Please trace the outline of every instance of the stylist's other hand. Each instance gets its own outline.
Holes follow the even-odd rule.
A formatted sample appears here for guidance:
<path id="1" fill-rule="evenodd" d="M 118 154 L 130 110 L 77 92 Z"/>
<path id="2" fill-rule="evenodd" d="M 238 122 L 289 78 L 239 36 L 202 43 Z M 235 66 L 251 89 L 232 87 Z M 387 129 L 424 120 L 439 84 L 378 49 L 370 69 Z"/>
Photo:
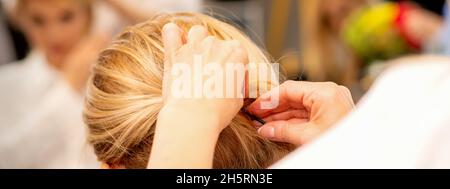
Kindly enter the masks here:
<path id="1" fill-rule="evenodd" d="M 234 78 L 225 78 L 226 72 L 231 70 L 226 69 L 226 64 L 247 64 L 248 60 L 246 51 L 238 41 L 228 41 L 220 40 L 212 36 L 208 36 L 208 32 L 206 28 L 202 26 L 193 26 L 188 33 L 187 37 L 183 37 L 181 30 L 176 24 L 170 23 L 163 28 L 163 40 L 165 51 L 165 57 L 163 83 L 163 94 L 164 102 L 163 113 L 169 112 L 171 116 L 183 114 L 184 115 L 189 115 L 192 119 L 201 120 L 209 119 L 214 121 L 216 126 L 207 129 L 214 129 L 215 133 L 220 133 L 228 125 L 243 106 L 243 98 L 241 96 L 245 79 L 245 71 L 239 72 L 235 72 L 238 76 Z M 223 93 L 215 96 L 208 96 L 204 91 L 208 84 L 207 79 L 216 78 L 223 81 Z M 216 64 L 218 70 L 212 69 L 205 76 L 198 72 L 198 68 L 203 72 L 207 72 L 206 68 L 212 64 Z M 235 96 L 231 98 L 224 98 L 226 90 L 231 90 Z M 236 79 L 231 86 L 225 86 L 225 79 Z M 214 83 L 213 88 L 220 87 L 219 83 Z M 183 72 L 188 70 L 182 68 L 189 68 L 191 73 Z M 183 89 L 180 91 L 180 81 Z"/>
<path id="2" fill-rule="evenodd" d="M 248 107 L 248 111 L 256 116 L 262 118 L 267 123 L 260 127 L 258 132 L 264 137 L 274 141 L 285 142 L 300 146 L 309 142 L 323 133 L 345 116 L 354 108 L 354 103 L 350 91 L 345 87 L 329 82 L 322 83 L 294 81 L 288 81 L 258 99 Z M 273 109 L 261 109 L 261 103 L 271 98 L 279 98 L 279 105 Z M 279 89 L 279 93 L 275 92 Z"/>

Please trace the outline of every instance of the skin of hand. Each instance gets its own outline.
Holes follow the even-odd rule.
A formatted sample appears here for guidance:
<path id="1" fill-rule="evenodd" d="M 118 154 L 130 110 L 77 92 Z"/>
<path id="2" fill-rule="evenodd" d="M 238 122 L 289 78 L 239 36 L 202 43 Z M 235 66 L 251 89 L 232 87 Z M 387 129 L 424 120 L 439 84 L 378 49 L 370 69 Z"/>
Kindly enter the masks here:
<path id="1" fill-rule="evenodd" d="M 81 93 L 83 91 L 87 81 L 90 75 L 90 71 L 92 64 L 94 64 L 101 50 L 106 47 L 108 40 L 107 35 L 94 35 L 88 37 L 79 43 L 72 51 L 67 57 L 65 62 L 61 70 L 61 73 L 63 77 L 69 84 L 74 90 Z"/>
<path id="2" fill-rule="evenodd" d="M 243 106 L 243 97 L 234 98 L 198 97 L 193 98 L 181 97 L 172 94 L 172 85 L 175 79 L 172 73 L 172 69 L 181 64 L 193 66 L 195 56 L 200 56 L 202 61 L 202 65 L 213 63 L 241 63 L 246 64 L 248 61 L 247 53 L 238 41 L 223 41 L 208 35 L 207 29 L 202 26 L 193 26 L 189 32 L 185 41 L 181 29 L 173 23 L 168 23 L 163 29 L 163 39 L 165 51 L 165 57 L 163 83 L 163 97 L 164 105 L 158 116 L 154 140 L 148 168 L 212 168 L 213 157 L 216 143 L 222 130 L 226 128 Z M 243 75 L 242 80 L 238 79 L 233 89 L 242 94 L 245 78 Z M 204 82 L 206 81 L 198 80 L 193 79 L 193 82 Z M 192 91 L 197 89 L 192 84 Z"/>
<path id="3" fill-rule="evenodd" d="M 355 106 L 350 92 L 347 88 L 330 82 L 314 82 L 288 81 L 259 98 L 246 109 L 254 115 L 263 119 L 267 123 L 263 125 L 254 125 L 260 127 L 258 131 L 260 135 L 271 140 L 281 142 L 285 142 L 300 146 L 309 142 L 326 131 L 349 113 Z M 261 103 L 272 98 L 279 98 L 279 104 L 276 108 L 270 109 L 261 109 Z"/>

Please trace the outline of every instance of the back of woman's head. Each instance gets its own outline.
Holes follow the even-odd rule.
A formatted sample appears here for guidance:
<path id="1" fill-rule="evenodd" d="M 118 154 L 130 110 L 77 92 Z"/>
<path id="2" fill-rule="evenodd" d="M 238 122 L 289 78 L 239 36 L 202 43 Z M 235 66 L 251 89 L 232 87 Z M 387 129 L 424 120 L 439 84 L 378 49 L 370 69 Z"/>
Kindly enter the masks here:
<path id="1" fill-rule="evenodd" d="M 155 130 L 157 116 L 163 105 L 162 92 L 163 64 L 164 52 L 162 42 L 161 31 L 164 25 L 170 22 L 177 24 L 186 33 L 193 25 L 201 25 L 206 27 L 211 35 L 224 40 L 239 40 L 248 52 L 250 62 L 269 64 L 269 60 L 259 48 L 237 29 L 230 25 L 205 15 L 192 13 L 179 13 L 159 15 L 148 21 L 126 29 L 123 33 L 119 35 L 112 45 L 101 53 L 98 62 L 94 67 L 92 77 L 88 84 L 88 91 L 85 104 L 84 119 L 89 128 L 88 140 L 93 145 L 99 160 L 110 165 L 123 166 L 127 168 L 145 168 L 148 162 Z M 229 126 L 221 134 L 217 145 L 213 164 L 213 168 L 265 168 L 292 150 L 290 145 L 271 142 L 258 136 L 257 131 L 243 114 L 238 114 Z"/>

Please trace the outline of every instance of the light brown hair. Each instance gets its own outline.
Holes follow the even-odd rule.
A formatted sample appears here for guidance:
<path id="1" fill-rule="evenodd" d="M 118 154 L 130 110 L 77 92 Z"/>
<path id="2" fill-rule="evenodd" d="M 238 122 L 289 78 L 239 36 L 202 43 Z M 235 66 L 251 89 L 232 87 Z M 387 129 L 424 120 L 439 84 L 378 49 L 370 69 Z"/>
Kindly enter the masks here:
<path id="1" fill-rule="evenodd" d="M 193 25 L 201 25 L 206 27 L 211 35 L 224 40 L 237 40 L 241 42 L 248 52 L 250 62 L 263 62 L 269 64 L 267 56 L 250 40 L 235 27 L 208 16 L 195 13 L 178 13 L 176 14 L 164 14 L 158 15 L 148 21 L 126 29 L 123 33 L 119 35 L 112 45 L 101 53 L 98 61 L 93 70 L 93 75 L 88 84 L 88 90 L 85 103 L 84 119 L 89 129 L 88 141 L 93 145 L 99 160 L 112 165 L 120 165 L 129 168 L 146 168 L 148 162 L 155 130 L 157 116 L 163 105 L 162 92 L 163 64 L 164 52 L 162 42 L 161 31 L 164 25 L 170 22 L 177 24 L 186 33 Z M 280 143 L 275 143 L 260 137 L 248 118 L 240 112 L 232 122 L 221 134 L 217 144 L 213 164 L 213 168 L 265 168 L 291 151 L 293 146 Z"/>

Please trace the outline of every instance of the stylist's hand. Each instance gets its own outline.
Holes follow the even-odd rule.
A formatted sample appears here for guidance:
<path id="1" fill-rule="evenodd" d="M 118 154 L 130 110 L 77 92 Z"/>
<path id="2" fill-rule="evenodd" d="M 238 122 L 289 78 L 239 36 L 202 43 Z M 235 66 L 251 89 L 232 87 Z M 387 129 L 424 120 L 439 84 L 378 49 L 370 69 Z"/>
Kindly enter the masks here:
<path id="1" fill-rule="evenodd" d="M 165 52 L 165 60 L 163 82 L 163 90 L 164 106 L 163 110 L 173 109 L 178 110 L 182 109 L 187 111 L 183 113 L 190 115 L 195 119 L 204 119 L 209 118 L 216 119 L 218 124 L 216 129 L 219 133 L 227 126 L 243 106 L 243 97 L 237 96 L 242 93 L 245 77 L 245 71 L 239 72 L 240 76 L 236 78 L 225 78 L 225 72 L 234 70 L 226 70 L 225 64 L 247 64 L 248 60 L 246 52 L 238 41 L 226 41 L 220 40 L 212 36 L 208 36 L 208 32 L 206 28 L 202 26 L 194 26 L 189 32 L 186 40 L 183 40 L 183 36 L 180 29 L 174 24 L 167 24 L 163 30 L 163 36 Z M 226 79 L 236 79 L 233 85 L 223 86 L 223 91 L 231 90 L 236 95 L 232 98 L 225 98 L 225 93 L 215 96 L 208 96 L 204 91 L 208 84 L 206 79 L 212 78 L 217 78 L 221 80 L 225 83 Z M 217 72 L 213 70 L 206 76 L 197 72 L 196 68 L 200 68 L 204 73 L 207 64 L 215 64 L 223 71 Z M 182 68 L 190 68 L 190 75 L 186 78 L 181 77 L 186 73 Z M 181 86 L 182 90 L 176 90 L 180 88 L 180 81 L 187 81 L 190 85 Z M 218 82 L 212 87 L 219 87 Z"/>
<path id="2" fill-rule="evenodd" d="M 222 130 L 227 127 L 243 105 L 242 95 L 237 95 L 232 98 L 224 98 L 220 96 L 206 96 L 203 89 L 209 85 L 204 78 L 214 78 L 224 81 L 227 70 L 225 64 L 241 63 L 246 64 L 248 60 L 246 52 L 238 41 L 223 41 L 209 35 L 205 27 L 195 25 L 188 33 L 187 38 L 175 24 L 167 24 L 162 31 L 165 54 L 163 85 L 163 98 L 164 104 L 162 109 L 159 113 L 148 168 L 212 168 L 215 149 L 217 141 Z M 242 94 L 245 77 L 245 73 L 243 69 L 238 77 L 229 79 L 236 79 L 232 86 L 227 86 L 224 91 L 230 90 L 235 94 Z M 206 77 L 193 68 L 199 68 L 205 71 L 204 67 L 214 65 L 216 70 L 210 70 Z M 183 90 L 178 91 L 181 82 Z M 216 88 L 221 85 L 212 85 Z"/>
<path id="3" fill-rule="evenodd" d="M 320 135 L 349 113 L 354 107 L 354 103 L 350 91 L 345 87 L 329 82 L 322 83 L 291 81 L 287 81 L 277 88 L 259 98 L 252 104 L 248 107 L 248 111 L 266 121 L 266 124 L 260 127 L 258 131 L 262 136 L 274 141 L 285 142 L 300 146 L 310 141 Z M 261 109 L 261 103 L 271 98 L 279 98 L 279 106 L 273 109 Z M 279 93 L 276 92 L 278 89 Z"/>

